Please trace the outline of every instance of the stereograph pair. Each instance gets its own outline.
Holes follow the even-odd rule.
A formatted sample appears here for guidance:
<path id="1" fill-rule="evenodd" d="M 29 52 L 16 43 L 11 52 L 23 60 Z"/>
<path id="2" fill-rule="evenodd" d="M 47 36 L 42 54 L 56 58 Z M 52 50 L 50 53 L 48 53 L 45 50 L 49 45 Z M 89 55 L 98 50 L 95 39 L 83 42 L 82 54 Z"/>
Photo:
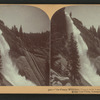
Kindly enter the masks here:
<path id="1" fill-rule="evenodd" d="M 49 19 L 48 15 L 42 10 L 38 8 L 33 6 L 21 5 L 0 5 L 0 86 L 100 86 L 100 30 L 100 6 L 73 6 L 65 7 L 60 9 L 54 13 L 51 19 Z"/>

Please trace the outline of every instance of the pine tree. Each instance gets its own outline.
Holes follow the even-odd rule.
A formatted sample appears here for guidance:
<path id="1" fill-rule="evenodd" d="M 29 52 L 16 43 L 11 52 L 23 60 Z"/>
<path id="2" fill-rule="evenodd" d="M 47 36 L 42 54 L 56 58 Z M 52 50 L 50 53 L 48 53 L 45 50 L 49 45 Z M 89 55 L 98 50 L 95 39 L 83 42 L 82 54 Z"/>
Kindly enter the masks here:
<path id="1" fill-rule="evenodd" d="M 18 32 L 18 30 L 16 26 L 14 24 L 13 30 L 16 32 Z"/>
<path id="2" fill-rule="evenodd" d="M 98 26 L 97 35 L 98 33 L 98 37 L 100 40 L 100 26 Z"/>
<path id="3" fill-rule="evenodd" d="M 71 14 L 69 14 L 72 19 L 72 12 L 69 13 Z"/>
<path id="4" fill-rule="evenodd" d="M 23 39 L 23 32 L 22 25 L 21 25 L 19 30 L 20 38 Z"/>
<path id="5" fill-rule="evenodd" d="M 16 26 L 15 24 L 12 28 L 12 31 L 18 36 L 19 36 L 17 27 Z"/>
<path id="6" fill-rule="evenodd" d="M 46 73 L 46 77 L 45 75 L 46 78 L 45 82 L 47 87 L 48 85 L 49 87 L 49 74 L 50 76 L 49 67 L 49 59 L 48 58 L 44 61 L 46 61 L 45 65 L 46 69 L 45 71 Z M 48 73 L 48 74 L 47 75 L 47 73 Z"/>
<path id="7" fill-rule="evenodd" d="M 14 26 L 12 26 L 11 30 L 14 31 Z"/>
<path id="8" fill-rule="evenodd" d="M 23 33 L 22 26 L 21 24 L 19 31 L 19 33 Z"/>
<path id="9" fill-rule="evenodd" d="M 69 43 L 69 61 L 71 69 L 70 67 L 71 78 L 70 76 L 72 82 L 75 83 L 77 78 L 78 81 L 79 77 L 79 66 L 80 68 L 79 61 L 79 57 L 77 47 L 77 43 L 74 39 L 73 33 L 71 33 L 71 37 Z"/>
<path id="10" fill-rule="evenodd" d="M 99 37 L 96 35 L 98 35 L 94 26 L 92 25 L 90 28 L 90 30 L 94 36 Z"/>

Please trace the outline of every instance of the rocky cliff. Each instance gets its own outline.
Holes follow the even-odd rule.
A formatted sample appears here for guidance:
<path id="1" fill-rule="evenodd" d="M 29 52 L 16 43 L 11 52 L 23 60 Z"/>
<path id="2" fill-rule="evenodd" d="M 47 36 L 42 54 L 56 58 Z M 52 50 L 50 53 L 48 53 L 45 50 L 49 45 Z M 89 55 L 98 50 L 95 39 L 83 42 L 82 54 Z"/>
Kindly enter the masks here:
<path id="1" fill-rule="evenodd" d="M 99 38 L 100 34 L 100 30 L 99 32 L 100 28 L 100 27 L 98 27 L 98 31 L 96 31 L 95 27 L 93 25 L 89 28 L 91 29 L 88 29 L 84 26 L 82 22 L 75 18 L 72 18 L 73 21 L 76 27 L 80 30 L 82 38 L 83 38 L 86 43 L 88 47 L 88 52 L 87 53 L 89 58 L 94 65 L 97 70 L 97 72 L 100 76 L 100 66 L 99 68 L 100 64 L 100 60 L 99 62 L 100 56 L 100 36 Z"/>
<path id="2" fill-rule="evenodd" d="M 52 18 L 51 23 L 51 55 L 51 85 L 57 85 L 66 86 L 64 85 L 70 86 L 68 85 L 75 86 L 91 86 L 84 78 L 79 72 L 80 67 L 79 62 L 80 64 L 78 57 L 79 59 L 79 55 L 76 55 L 77 51 L 77 44 L 75 49 L 71 43 L 70 47 L 69 45 L 71 42 L 71 33 L 73 33 L 73 31 L 71 19 L 73 20 L 75 26 L 79 29 L 84 40 L 87 44 L 89 46 L 88 55 L 90 57 L 91 61 L 95 61 L 93 60 L 98 56 L 99 50 L 98 45 L 99 45 L 98 41 L 99 41 L 96 37 L 95 39 L 91 33 L 91 31 L 94 31 L 94 29 L 90 30 L 85 27 L 82 22 L 75 18 L 72 18 L 72 16 L 68 16 L 64 11 L 64 9 L 60 9 L 60 10 L 56 12 Z M 78 78 L 76 82 L 73 82 L 73 80 L 71 80 L 72 75 L 77 75 L 73 73 L 76 71 L 79 77 L 75 77 Z M 75 64 L 79 67 L 79 69 L 74 68 Z M 98 47 L 97 48 L 94 53 L 94 48 L 94 47 Z M 73 59 L 70 59 L 72 55 L 74 55 Z M 75 39 L 73 39 L 75 37 L 72 37 L 72 38 L 73 42 Z M 71 66 L 71 62 L 74 62 L 73 66 L 72 64 Z M 74 70 L 72 73 L 72 66 Z M 74 49 L 72 49 L 72 45 L 73 47 Z M 92 48 L 93 50 L 91 50 Z M 76 53 L 75 51 L 76 49 Z M 91 45 L 92 44 L 94 45 Z"/>
<path id="3" fill-rule="evenodd" d="M 100 56 L 100 40 L 98 36 L 98 33 L 96 33 L 96 30 L 93 26 L 89 29 L 86 28 L 82 23 L 82 22 L 75 18 L 72 18 L 73 21 L 76 27 L 80 30 L 81 34 L 81 35 L 86 43 L 88 47 L 88 54 L 89 56 L 94 58 L 98 56 L 99 54 Z"/>
<path id="4" fill-rule="evenodd" d="M 10 46 L 10 50 L 9 54 L 13 62 L 17 67 L 19 71 L 19 74 L 26 77 L 26 79 L 27 79 L 35 83 L 36 85 L 41 86 L 48 85 L 48 77 L 47 72 L 50 72 L 47 70 L 49 70 L 48 66 L 46 66 L 47 61 L 46 63 L 47 58 L 46 60 L 46 55 L 48 55 L 48 54 L 47 50 L 45 54 L 44 49 L 43 47 L 43 49 L 33 48 L 36 53 L 35 52 L 33 53 L 27 50 L 23 41 L 20 37 L 16 36 L 16 34 L 10 29 L 6 26 L 5 27 L 4 23 L 0 23 L 0 29 L 2 30 L 3 34 L 3 35 L 5 39 L 9 45 Z M 5 77 L 1 75 L 3 79 L 2 82 L 0 82 L 1 83 L 3 83 L 0 85 L 7 85 L 5 86 L 12 85 L 4 78 Z"/>

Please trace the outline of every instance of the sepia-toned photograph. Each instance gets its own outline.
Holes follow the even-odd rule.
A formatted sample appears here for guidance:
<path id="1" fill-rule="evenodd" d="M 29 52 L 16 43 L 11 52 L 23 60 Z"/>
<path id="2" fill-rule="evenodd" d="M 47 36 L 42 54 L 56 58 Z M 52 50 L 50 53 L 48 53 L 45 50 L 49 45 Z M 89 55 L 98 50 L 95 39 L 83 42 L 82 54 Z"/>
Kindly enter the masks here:
<path id="1" fill-rule="evenodd" d="M 51 60 L 50 79 L 50 85 L 53 86 L 100 86 L 100 42 L 100 6 L 69 6 L 71 7 L 66 7 L 56 11 L 51 20 Z"/>
<path id="2" fill-rule="evenodd" d="M 99 83 L 100 75 L 100 5 L 86 5 L 54 4 L 55 5 L 49 4 L 2 4 L 0 7 L 0 93 L 25 93 L 36 94 L 40 93 L 45 94 L 100 94 L 100 81 Z"/>
<path id="3" fill-rule="evenodd" d="M 50 26 L 50 22 L 49 18 L 45 12 L 38 8 L 30 6 L 22 5 L 0 5 L 0 86 L 48 86 L 49 84 L 49 42 Z"/>

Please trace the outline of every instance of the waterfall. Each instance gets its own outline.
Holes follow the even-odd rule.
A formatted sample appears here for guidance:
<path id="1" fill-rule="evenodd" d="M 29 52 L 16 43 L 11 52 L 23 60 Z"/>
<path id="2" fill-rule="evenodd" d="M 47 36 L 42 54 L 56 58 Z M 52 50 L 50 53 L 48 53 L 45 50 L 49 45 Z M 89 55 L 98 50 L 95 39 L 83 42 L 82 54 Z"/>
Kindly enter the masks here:
<path id="1" fill-rule="evenodd" d="M 72 19 L 70 17 L 66 11 L 65 10 L 66 19 L 66 23 L 69 25 L 67 26 L 71 28 L 67 30 L 69 31 L 67 32 L 72 33 L 73 32 L 74 37 L 77 43 L 79 56 L 80 62 L 80 71 L 79 71 L 83 78 L 89 83 L 93 86 L 100 86 L 100 76 L 96 73 L 96 69 L 94 65 L 94 63 L 93 65 L 87 55 L 88 47 L 80 34 L 81 33 L 73 23 Z"/>
<path id="2" fill-rule="evenodd" d="M 37 84 L 33 83 L 25 78 L 25 76 L 21 76 L 18 72 L 18 70 L 16 66 L 12 61 L 9 55 L 10 48 L 8 44 L 4 38 L 2 34 L 2 32 L 0 29 L 0 48 L 1 54 L 2 64 L 2 68 L 1 72 L 6 79 L 8 81 L 14 86 L 37 86 L 35 85 Z"/>

